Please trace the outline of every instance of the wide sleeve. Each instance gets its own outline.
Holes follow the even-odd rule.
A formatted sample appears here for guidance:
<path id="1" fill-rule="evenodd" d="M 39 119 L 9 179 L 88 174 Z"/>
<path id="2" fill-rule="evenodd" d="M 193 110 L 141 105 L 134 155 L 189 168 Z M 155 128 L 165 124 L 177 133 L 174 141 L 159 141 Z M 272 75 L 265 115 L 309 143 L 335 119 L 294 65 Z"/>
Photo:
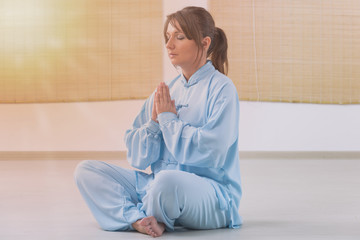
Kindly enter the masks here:
<path id="1" fill-rule="evenodd" d="M 151 119 L 153 101 L 154 93 L 146 100 L 140 112 L 135 119 L 133 123 L 132 129 L 127 130 L 124 137 L 126 145 L 128 150 L 127 155 L 127 159 L 130 164 L 134 167 L 143 170 L 159 159 L 160 155 L 161 145 L 161 141 L 162 137 L 160 127 L 159 129 L 159 124 Z"/>
<path id="2" fill-rule="evenodd" d="M 158 118 L 164 141 L 167 148 L 178 162 L 182 164 L 200 167 L 221 168 L 225 165 L 227 154 L 232 146 L 237 143 L 239 119 L 239 103 L 237 93 L 233 85 L 227 84 L 209 99 L 208 108 L 208 114 L 206 123 L 200 127 L 195 127 L 185 123 L 174 114 L 169 112 L 161 113 Z"/>

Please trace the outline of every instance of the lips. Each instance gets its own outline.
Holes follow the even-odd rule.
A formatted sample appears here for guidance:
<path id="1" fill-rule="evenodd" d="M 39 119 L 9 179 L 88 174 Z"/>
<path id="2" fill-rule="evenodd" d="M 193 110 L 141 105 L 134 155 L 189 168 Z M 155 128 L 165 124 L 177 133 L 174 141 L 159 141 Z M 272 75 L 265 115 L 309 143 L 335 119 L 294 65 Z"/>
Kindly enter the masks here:
<path id="1" fill-rule="evenodd" d="M 176 55 L 178 54 L 170 53 L 168 54 L 170 58 L 172 58 L 176 56 L 178 56 Z"/>

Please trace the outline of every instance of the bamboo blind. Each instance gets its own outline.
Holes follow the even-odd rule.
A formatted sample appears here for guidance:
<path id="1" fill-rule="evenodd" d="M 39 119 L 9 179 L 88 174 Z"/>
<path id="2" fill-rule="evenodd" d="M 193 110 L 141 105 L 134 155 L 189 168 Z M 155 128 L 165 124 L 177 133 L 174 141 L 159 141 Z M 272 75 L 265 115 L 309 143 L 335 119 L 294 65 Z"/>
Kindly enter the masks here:
<path id="1" fill-rule="evenodd" d="M 163 24 L 162 13 L 162 1 L 157 0 L 27 0 L 0 0 L 0 102 L 5 103 L 34 102 L 58 102 L 111 100 L 148 97 L 162 77 L 162 28 Z"/>
<path id="2" fill-rule="evenodd" d="M 228 0 L 219 1 L 215 0 L 209 0 L 210 10 L 218 26 L 223 28 L 229 38 L 229 76 L 236 83 L 241 100 L 319 103 L 350 104 L 360 102 L 360 5 L 358 0 L 244 0 L 240 1 Z"/>

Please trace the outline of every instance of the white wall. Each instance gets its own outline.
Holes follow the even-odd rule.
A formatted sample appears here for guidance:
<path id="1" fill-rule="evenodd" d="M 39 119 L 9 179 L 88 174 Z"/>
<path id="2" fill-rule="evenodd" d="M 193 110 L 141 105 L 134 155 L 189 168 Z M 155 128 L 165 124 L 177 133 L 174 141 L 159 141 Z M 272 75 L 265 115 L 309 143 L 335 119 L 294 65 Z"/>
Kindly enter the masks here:
<path id="1" fill-rule="evenodd" d="M 254 102 L 241 102 L 240 108 L 240 150 L 247 151 L 360 151 L 360 130 L 359 126 L 360 120 L 360 105 L 333 105 L 305 104 Z"/>
<path id="2" fill-rule="evenodd" d="M 133 120 L 145 100 L 127 101 L 80 103 L 23 104 L 0 104 L 0 151 L 125 151 L 126 149 L 123 139 L 126 129 L 130 128 Z M 239 146 L 241 151 L 360 151 L 360 105 L 327 105 L 251 102 L 240 102 L 240 142 Z"/>
<path id="3" fill-rule="evenodd" d="M 144 100 L 134 101 L 97 102 L 87 103 L 63 103 L 41 104 L 0 104 L 0 151 L 122 151 L 126 150 L 123 138 L 126 129 L 130 127 L 133 120 L 139 110 Z M 248 102 L 240 102 L 240 142 L 239 146 L 241 151 L 360 151 L 360 131 L 358 125 L 360 121 L 360 105 L 326 105 Z M 207 7 L 207 0 L 189 1 L 178 1 L 164 0 L 163 4 L 165 15 L 183 7 L 187 5 L 195 5 Z M 172 79 L 177 73 L 168 60 L 164 50 L 164 79 Z"/>
<path id="4" fill-rule="evenodd" d="M 133 120 L 142 105 L 143 100 L 133 101 L 97 102 L 87 103 L 60 103 L 38 104 L 0 104 L 0 151 L 112 151 L 125 150 L 125 146 L 123 142 L 123 137 L 126 129 L 130 127 Z"/>

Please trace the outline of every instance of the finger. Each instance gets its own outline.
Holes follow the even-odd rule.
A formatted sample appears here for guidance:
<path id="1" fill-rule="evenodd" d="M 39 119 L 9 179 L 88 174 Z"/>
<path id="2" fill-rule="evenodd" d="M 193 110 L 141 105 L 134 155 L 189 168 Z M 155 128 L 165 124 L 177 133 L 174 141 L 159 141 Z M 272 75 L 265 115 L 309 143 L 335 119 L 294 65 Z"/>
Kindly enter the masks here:
<path id="1" fill-rule="evenodd" d="M 159 93 L 155 92 L 154 101 L 155 104 L 158 100 L 158 94 Z"/>
<path id="2" fill-rule="evenodd" d="M 169 102 L 171 101 L 168 87 L 163 81 L 161 86 L 163 91 L 163 95 L 162 99 L 167 103 L 171 103 Z"/>
<path id="3" fill-rule="evenodd" d="M 156 111 L 157 111 L 159 102 L 159 94 L 156 92 L 155 94 L 154 103 Z"/>
<path id="4" fill-rule="evenodd" d="M 165 93 L 165 88 L 164 83 L 162 83 L 160 88 L 161 100 L 162 101 L 165 103 L 166 101 L 167 103 L 167 97 Z"/>
<path id="5" fill-rule="evenodd" d="M 158 100 L 158 95 L 156 92 L 154 98 L 154 104 L 153 102 L 154 106 L 154 109 L 156 109 L 156 107 Z"/>
<path id="6" fill-rule="evenodd" d="M 171 103 L 169 102 L 171 102 L 171 98 L 169 88 L 166 84 L 165 87 L 165 93 L 167 102 Z"/>
<path id="7" fill-rule="evenodd" d="M 158 121 L 156 120 L 157 118 L 157 113 L 156 104 L 157 106 L 156 101 L 156 92 L 154 95 L 152 110 L 152 116 L 151 116 L 153 121 Z"/>
<path id="8" fill-rule="evenodd" d="M 161 96 L 161 85 L 159 84 L 158 88 L 157 86 L 156 97 L 157 103 L 159 103 L 161 99 L 160 100 Z"/>
<path id="9" fill-rule="evenodd" d="M 161 89 L 161 84 L 159 84 L 157 88 L 156 94 L 157 93 L 159 96 Z"/>

